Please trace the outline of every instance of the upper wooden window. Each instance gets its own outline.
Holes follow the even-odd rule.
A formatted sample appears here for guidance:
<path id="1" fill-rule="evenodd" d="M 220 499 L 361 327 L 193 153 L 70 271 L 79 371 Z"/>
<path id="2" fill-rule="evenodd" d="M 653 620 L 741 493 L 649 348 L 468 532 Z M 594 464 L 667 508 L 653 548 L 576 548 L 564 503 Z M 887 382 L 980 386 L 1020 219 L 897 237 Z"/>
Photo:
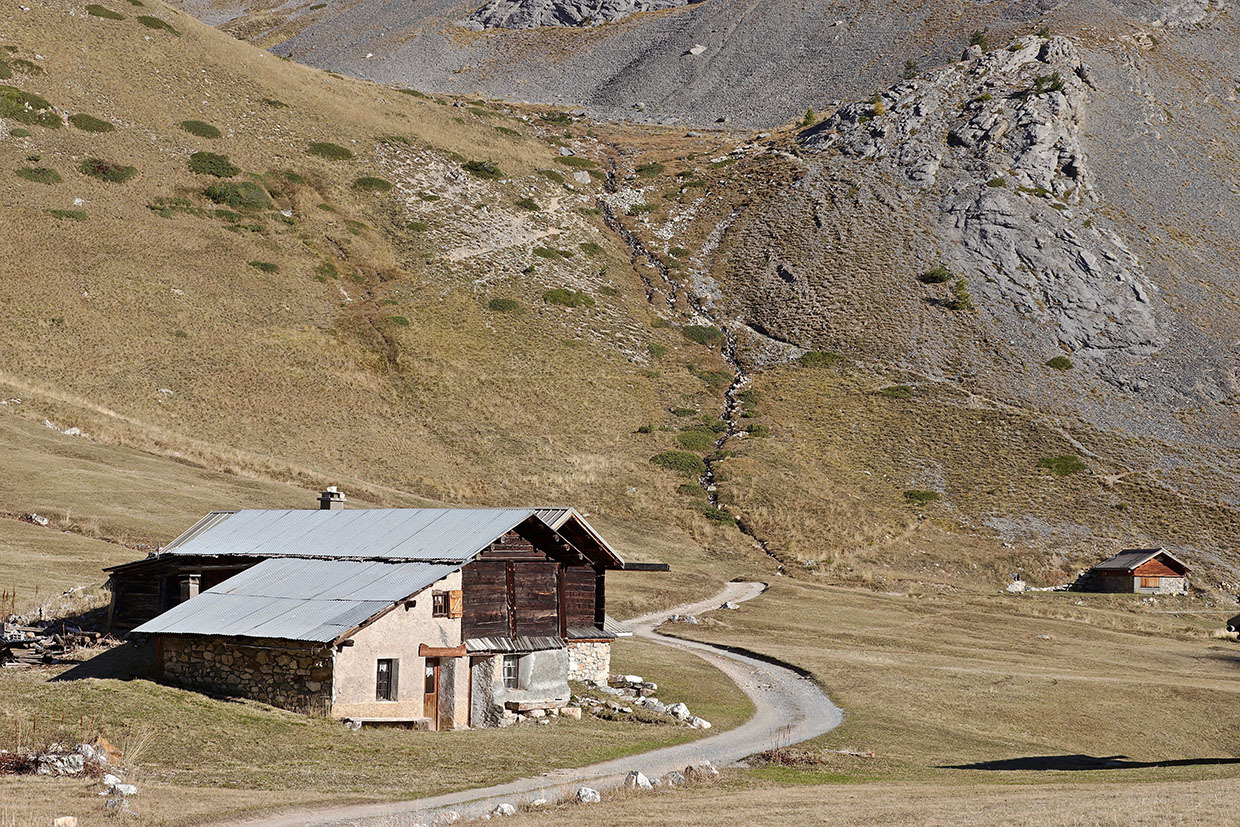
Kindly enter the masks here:
<path id="1" fill-rule="evenodd" d="M 448 617 L 450 605 L 448 592 L 434 592 L 432 595 L 432 617 Z"/>

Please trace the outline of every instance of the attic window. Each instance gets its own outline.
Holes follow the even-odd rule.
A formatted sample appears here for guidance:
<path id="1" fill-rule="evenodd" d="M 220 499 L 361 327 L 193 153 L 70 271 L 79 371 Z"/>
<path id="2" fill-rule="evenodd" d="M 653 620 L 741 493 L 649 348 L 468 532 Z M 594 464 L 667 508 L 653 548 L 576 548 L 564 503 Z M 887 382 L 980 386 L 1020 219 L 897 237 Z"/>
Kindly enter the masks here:
<path id="1" fill-rule="evenodd" d="M 434 592 L 432 595 L 432 617 L 449 617 L 449 594 L 446 592 Z"/>

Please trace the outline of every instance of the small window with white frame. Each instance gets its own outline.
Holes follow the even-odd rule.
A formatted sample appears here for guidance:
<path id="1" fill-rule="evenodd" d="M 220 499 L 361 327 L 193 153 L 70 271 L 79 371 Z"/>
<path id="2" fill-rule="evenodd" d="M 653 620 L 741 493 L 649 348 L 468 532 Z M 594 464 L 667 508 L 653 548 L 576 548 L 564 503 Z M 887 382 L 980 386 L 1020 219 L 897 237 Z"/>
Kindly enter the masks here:
<path id="1" fill-rule="evenodd" d="M 521 656 L 517 655 L 505 655 L 503 658 L 503 684 L 506 689 L 520 689 L 520 668 Z"/>

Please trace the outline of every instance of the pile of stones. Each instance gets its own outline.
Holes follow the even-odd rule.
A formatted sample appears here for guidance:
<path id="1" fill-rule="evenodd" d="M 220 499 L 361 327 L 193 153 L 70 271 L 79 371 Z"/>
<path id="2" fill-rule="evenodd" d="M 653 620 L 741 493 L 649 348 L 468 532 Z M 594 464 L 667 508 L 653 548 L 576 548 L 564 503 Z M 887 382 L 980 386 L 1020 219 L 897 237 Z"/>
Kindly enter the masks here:
<path id="1" fill-rule="evenodd" d="M 667 715 L 693 728 L 710 729 L 712 724 L 704 718 L 693 715 L 685 703 L 665 704 L 655 696 L 659 686 L 636 675 L 610 675 L 607 685 L 593 685 L 597 691 L 615 698 L 602 700 L 586 696 L 575 699 L 577 705 L 588 710 L 606 708 L 615 713 L 632 714 L 636 707 Z"/>

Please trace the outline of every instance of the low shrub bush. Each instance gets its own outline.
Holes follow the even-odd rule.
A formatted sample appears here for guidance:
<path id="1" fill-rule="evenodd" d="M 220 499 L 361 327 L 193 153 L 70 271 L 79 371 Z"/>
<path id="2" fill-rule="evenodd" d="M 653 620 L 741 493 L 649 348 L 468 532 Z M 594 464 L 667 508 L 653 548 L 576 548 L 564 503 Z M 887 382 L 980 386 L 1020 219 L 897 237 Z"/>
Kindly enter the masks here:
<path id="1" fill-rule="evenodd" d="M 111 20 L 124 20 L 125 16 L 98 4 L 89 4 L 84 8 L 88 15 Z"/>
<path id="2" fill-rule="evenodd" d="M 12 86 L 0 85 L 0 118 L 10 119 L 23 124 L 48 128 L 60 128 L 63 123 L 59 114 L 54 109 L 49 101 L 37 95 Z"/>
<path id="3" fill-rule="evenodd" d="M 495 297 L 490 300 L 487 305 L 488 309 L 494 312 L 518 314 L 524 312 L 523 306 L 517 301 L 511 298 L 499 297 Z"/>
<path id="4" fill-rule="evenodd" d="M 876 395 L 889 399 L 898 400 L 905 400 L 913 398 L 914 394 L 914 390 L 911 386 L 902 384 L 898 385 L 893 385 L 882 388 L 876 391 Z"/>
<path id="5" fill-rule="evenodd" d="M 919 275 L 918 280 L 925 284 L 940 284 L 949 282 L 953 277 L 953 273 L 941 264 Z"/>
<path id="6" fill-rule="evenodd" d="M 1050 471 L 1059 476 L 1067 476 L 1087 469 L 1088 466 L 1075 455 L 1071 454 L 1040 458 L 1036 466 Z"/>
<path id="7" fill-rule="evenodd" d="M 43 184 L 57 184 L 62 182 L 62 178 L 58 172 L 54 169 L 43 167 L 20 167 L 14 173 L 21 178 L 33 182 Z"/>
<path id="8" fill-rule="evenodd" d="M 912 489 L 904 492 L 903 496 L 907 502 L 916 505 L 925 505 L 940 500 L 941 496 L 938 492 L 929 490 Z"/>
<path id="9" fill-rule="evenodd" d="M 227 155 L 200 151 L 190 155 L 188 167 L 191 172 L 222 178 L 229 178 L 238 174 L 241 170 L 231 163 Z"/>
<path id="10" fill-rule="evenodd" d="M 369 192 L 387 192 L 393 189 L 393 184 L 384 178 L 372 176 L 364 176 L 356 179 L 353 183 L 353 187 L 359 190 Z"/>
<path id="11" fill-rule="evenodd" d="M 278 272 L 279 266 L 274 263 L 256 260 L 248 261 L 248 265 L 262 272 L 270 274 Z"/>
<path id="12" fill-rule="evenodd" d="M 568 288 L 555 288 L 545 292 L 543 296 L 544 300 L 551 304 L 568 307 L 591 307 L 595 305 L 595 300 L 586 293 Z"/>
<path id="13" fill-rule="evenodd" d="M 350 160 L 354 157 L 352 151 L 342 146 L 328 142 L 313 142 L 308 145 L 306 152 L 311 155 L 334 161 Z"/>
<path id="14" fill-rule="evenodd" d="M 461 166 L 465 171 L 476 177 L 488 180 L 497 180 L 503 177 L 502 171 L 496 162 L 488 160 L 468 160 Z"/>
<path id="15" fill-rule="evenodd" d="M 721 343 L 725 340 L 722 331 L 718 328 L 713 326 L 695 325 L 689 325 L 681 329 L 682 335 L 687 339 L 698 344 L 706 346 L 716 345 Z"/>
<path id="16" fill-rule="evenodd" d="M 69 117 L 68 119 L 71 124 L 80 130 L 95 133 L 105 133 L 114 131 L 115 127 L 111 122 L 103 120 L 87 114 L 76 114 Z"/>
<path id="17" fill-rule="evenodd" d="M 136 21 L 143 26 L 155 30 L 159 30 L 166 31 L 176 36 L 180 35 L 179 31 L 165 21 L 157 17 L 146 15 L 136 17 Z"/>
<path id="18" fill-rule="evenodd" d="M 256 210 L 273 208 L 274 205 L 268 193 L 260 186 L 252 182 L 226 182 L 222 181 L 211 185 L 205 189 L 203 194 L 214 203 L 224 205 L 235 210 Z"/>
<path id="19" fill-rule="evenodd" d="M 118 164 L 103 159 L 93 158 L 85 158 L 79 166 L 80 173 L 111 183 L 123 183 L 133 178 L 137 173 L 136 167 Z"/>
<path id="20" fill-rule="evenodd" d="M 1046 366 L 1056 370 L 1065 371 L 1073 368 L 1073 364 L 1069 358 L 1063 355 L 1059 355 L 1052 358 L 1045 363 Z"/>
<path id="21" fill-rule="evenodd" d="M 47 212 L 54 217 L 62 220 L 85 221 L 88 219 L 87 213 L 81 210 L 61 209 L 51 209 Z"/>
<path id="22" fill-rule="evenodd" d="M 216 139 L 220 138 L 222 134 L 220 130 L 214 126 L 201 120 L 185 120 L 178 124 L 180 128 L 189 133 L 198 137 L 212 139 Z"/>

